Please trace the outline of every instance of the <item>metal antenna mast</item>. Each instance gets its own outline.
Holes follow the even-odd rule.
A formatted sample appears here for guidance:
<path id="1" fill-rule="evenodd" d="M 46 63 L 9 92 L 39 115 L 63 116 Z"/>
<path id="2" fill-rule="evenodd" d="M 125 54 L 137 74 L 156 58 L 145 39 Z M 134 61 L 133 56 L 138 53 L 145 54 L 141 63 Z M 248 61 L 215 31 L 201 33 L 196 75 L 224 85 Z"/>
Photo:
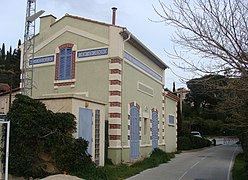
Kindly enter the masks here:
<path id="1" fill-rule="evenodd" d="M 45 12 L 42 10 L 37 13 L 36 12 L 36 0 L 27 0 L 26 17 L 25 23 L 24 42 L 23 56 L 22 67 L 21 86 L 22 95 L 23 94 L 28 96 L 32 96 L 33 76 L 33 64 L 31 60 L 34 58 L 34 49 L 35 37 L 34 39 L 35 33 L 35 19 L 36 19 Z"/>

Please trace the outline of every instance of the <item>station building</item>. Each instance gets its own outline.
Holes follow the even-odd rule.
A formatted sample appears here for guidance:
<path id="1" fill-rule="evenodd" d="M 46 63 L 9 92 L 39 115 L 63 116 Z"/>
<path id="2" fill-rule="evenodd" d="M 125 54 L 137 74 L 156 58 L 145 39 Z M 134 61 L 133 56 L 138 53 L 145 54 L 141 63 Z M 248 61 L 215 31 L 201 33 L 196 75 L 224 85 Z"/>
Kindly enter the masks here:
<path id="1" fill-rule="evenodd" d="M 58 112 L 64 111 L 73 113 L 77 117 L 78 131 L 75 136 L 84 138 L 89 141 L 88 151 L 92 155 L 92 159 L 100 165 L 104 165 L 104 157 L 106 153 L 115 165 L 122 162 L 132 162 L 148 156 L 154 148 L 159 148 L 168 152 L 176 152 L 177 107 L 176 104 L 178 99 L 170 96 L 164 91 L 165 79 L 165 70 L 169 67 L 131 33 L 124 27 L 115 25 L 115 9 L 113 12 L 113 23 L 109 24 L 67 14 L 58 20 L 52 15 L 44 16 L 40 18 L 40 27 L 39 32 L 35 37 L 34 58 L 29 60 L 30 69 L 33 65 L 33 82 L 32 97 L 45 103 L 49 109 Z"/>

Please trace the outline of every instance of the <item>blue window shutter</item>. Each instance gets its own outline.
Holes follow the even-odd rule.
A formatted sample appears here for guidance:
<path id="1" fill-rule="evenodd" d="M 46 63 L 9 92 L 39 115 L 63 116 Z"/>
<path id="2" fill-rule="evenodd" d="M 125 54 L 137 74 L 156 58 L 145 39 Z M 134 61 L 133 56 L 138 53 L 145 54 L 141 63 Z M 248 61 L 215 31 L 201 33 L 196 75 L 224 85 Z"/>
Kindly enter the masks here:
<path id="1" fill-rule="evenodd" d="M 66 74 L 65 75 L 66 79 L 71 79 L 72 78 L 71 74 L 72 76 L 72 60 L 71 56 L 68 55 L 66 58 L 66 70 L 65 68 Z"/>
<path id="2" fill-rule="evenodd" d="M 59 63 L 59 77 L 58 75 L 59 80 L 60 80 L 64 79 L 65 67 L 65 57 L 64 56 L 60 56 Z"/>
<path id="3" fill-rule="evenodd" d="M 60 50 L 59 60 L 59 64 L 58 73 L 59 74 L 58 79 L 61 80 L 71 79 L 72 77 L 72 48 L 65 48 Z"/>
<path id="4" fill-rule="evenodd" d="M 137 107 L 131 107 L 130 112 L 130 158 L 131 160 L 138 159 L 139 157 L 139 111 Z"/>

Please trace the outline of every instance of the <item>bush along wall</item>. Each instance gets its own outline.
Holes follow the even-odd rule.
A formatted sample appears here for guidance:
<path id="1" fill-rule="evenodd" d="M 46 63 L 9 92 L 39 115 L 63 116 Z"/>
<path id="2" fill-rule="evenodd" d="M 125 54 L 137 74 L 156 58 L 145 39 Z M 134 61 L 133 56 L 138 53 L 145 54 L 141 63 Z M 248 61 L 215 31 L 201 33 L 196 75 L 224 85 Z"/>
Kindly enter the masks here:
<path id="1" fill-rule="evenodd" d="M 201 138 L 193 136 L 189 135 L 191 136 L 178 137 L 178 150 L 187 150 L 200 148 L 207 147 L 211 145 L 211 141 L 208 140 L 204 138 Z"/>

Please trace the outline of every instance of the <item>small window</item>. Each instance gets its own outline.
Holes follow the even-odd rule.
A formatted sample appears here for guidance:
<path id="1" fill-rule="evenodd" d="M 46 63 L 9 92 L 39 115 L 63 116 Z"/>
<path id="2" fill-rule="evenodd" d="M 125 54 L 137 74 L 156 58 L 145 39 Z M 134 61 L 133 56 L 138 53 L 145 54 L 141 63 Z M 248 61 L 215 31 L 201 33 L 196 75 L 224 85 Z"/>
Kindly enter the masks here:
<path id="1" fill-rule="evenodd" d="M 169 116 L 169 125 L 175 125 L 175 123 L 174 116 L 170 115 Z"/>
<path id="2" fill-rule="evenodd" d="M 62 48 L 64 49 L 60 49 L 59 57 L 58 74 L 58 80 L 63 80 L 72 79 L 72 48 Z"/>
<path id="3" fill-rule="evenodd" d="M 144 118 L 144 135 L 148 134 L 147 133 L 147 129 L 148 125 L 147 126 L 148 121 L 147 118 Z"/>

